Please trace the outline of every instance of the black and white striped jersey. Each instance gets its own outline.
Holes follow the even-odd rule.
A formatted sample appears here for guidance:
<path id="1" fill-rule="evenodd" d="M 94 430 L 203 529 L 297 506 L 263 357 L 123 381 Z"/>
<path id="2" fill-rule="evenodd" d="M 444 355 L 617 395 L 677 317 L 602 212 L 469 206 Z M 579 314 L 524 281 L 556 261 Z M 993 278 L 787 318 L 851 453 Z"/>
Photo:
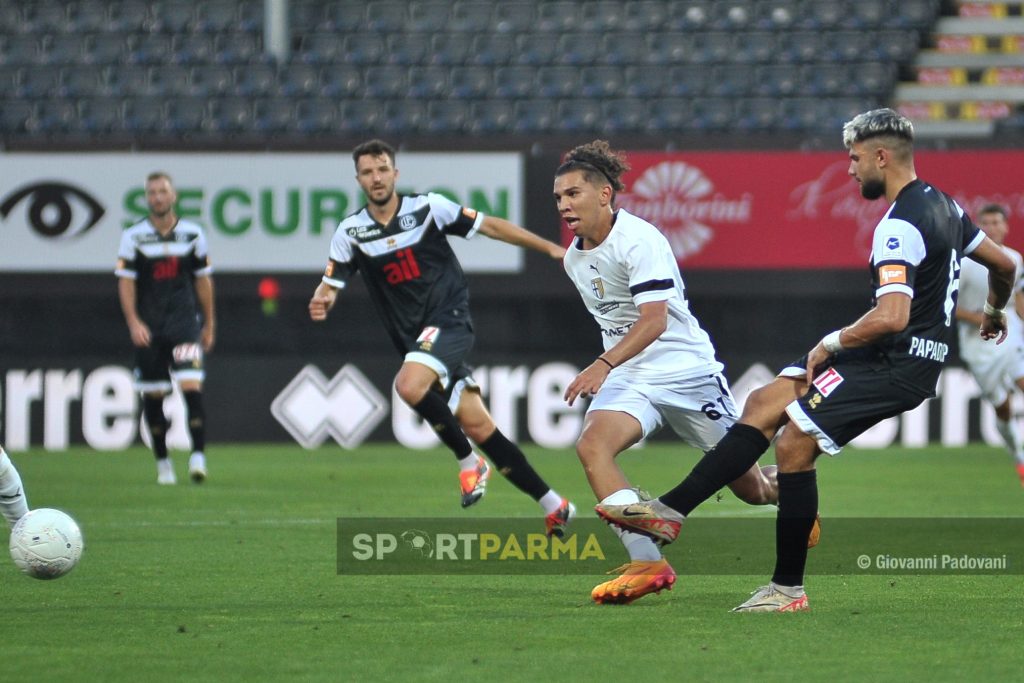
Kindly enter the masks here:
<path id="1" fill-rule="evenodd" d="M 129 228 L 122 233 L 115 276 L 136 280 L 137 310 L 140 317 L 149 327 L 154 338 L 171 342 L 190 341 L 197 339 L 201 328 L 200 314 L 194 286 L 194 278 L 212 274 L 206 239 L 202 228 L 196 223 L 179 219 L 175 226 L 166 236 L 162 236 L 147 219 Z"/>
<path id="2" fill-rule="evenodd" d="M 470 208 L 463 207 L 440 194 L 429 193 L 399 197 L 399 209 L 387 225 L 380 224 L 370 215 L 366 207 L 344 219 L 339 225 L 332 239 L 328 264 L 322 281 L 340 289 L 352 274 L 359 271 L 394 343 L 402 354 L 414 349 L 416 339 L 426 326 L 444 327 L 456 324 L 471 325 L 467 280 L 455 254 L 447 240 L 448 235 L 470 238 L 480 226 L 484 216 Z"/>
<path id="3" fill-rule="evenodd" d="M 881 296 L 897 291 L 912 297 L 909 322 L 905 329 L 876 343 L 874 347 L 889 359 L 890 374 L 894 383 L 926 396 L 933 396 L 942 364 L 947 358 L 956 332 L 955 311 L 962 258 L 980 245 L 985 236 L 956 202 L 938 189 L 920 180 L 914 180 L 902 189 L 874 230 L 870 267 L 875 301 Z"/>

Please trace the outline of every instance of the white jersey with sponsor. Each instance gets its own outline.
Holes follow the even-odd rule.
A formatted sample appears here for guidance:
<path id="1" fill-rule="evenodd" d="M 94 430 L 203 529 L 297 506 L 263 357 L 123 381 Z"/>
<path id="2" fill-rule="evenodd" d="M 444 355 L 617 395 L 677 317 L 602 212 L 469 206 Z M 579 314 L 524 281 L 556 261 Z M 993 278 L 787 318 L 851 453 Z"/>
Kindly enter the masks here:
<path id="1" fill-rule="evenodd" d="M 600 327 L 605 351 L 617 345 L 640 317 L 639 306 L 648 302 L 666 301 L 668 306 L 667 328 L 660 337 L 641 352 L 615 369 L 613 373 L 625 374 L 639 381 L 662 383 L 711 375 L 723 370 L 708 336 L 688 308 L 683 281 L 671 246 L 659 230 L 649 223 L 619 208 L 609 237 L 594 249 L 583 250 L 581 238 L 574 240 L 567 250 L 564 266 L 591 314 Z"/>
<path id="2" fill-rule="evenodd" d="M 998 345 L 993 341 L 986 341 L 980 337 L 978 326 L 964 321 L 958 321 L 959 339 L 961 354 L 965 361 L 970 362 L 983 356 L 1007 352 L 1012 348 L 1024 345 L 1024 324 L 1016 313 L 1014 306 L 1015 295 L 1011 297 L 1010 302 L 1006 308 L 1008 336 L 1006 343 Z M 988 271 L 984 266 L 966 257 L 961 264 L 959 289 L 957 305 L 963 311 L 982 311 L 987 300 L 989 290 Z M 1016 265 L 1014 295 L 1024 286 L 1024 260 L 1019 252 L 1004 246 L 1005 250 Z"/>

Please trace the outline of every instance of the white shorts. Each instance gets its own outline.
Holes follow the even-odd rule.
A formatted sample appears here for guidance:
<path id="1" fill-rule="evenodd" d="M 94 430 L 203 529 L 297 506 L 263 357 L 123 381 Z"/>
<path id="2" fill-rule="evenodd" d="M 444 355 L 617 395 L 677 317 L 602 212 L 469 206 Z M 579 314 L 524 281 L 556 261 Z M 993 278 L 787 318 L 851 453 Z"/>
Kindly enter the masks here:
<path id="1" fill-rule="evenodd" d="M 636 382 L 622 373 L 613 372 L 594 397 L 588 409 L 588 413 L 597 410 L 625 412 L 640 422 L 644 438 L 656 433 L 666 421 L 687 444 L 706 451 L 716 445 L 739 415 L 725 377 L 719 374 L 663 385 Z"/>
<path id="2" fill-rule="evenodd" d="M 999 406 L 1007 400 L 1016 385 L 1016 380 L 1024 377 L 1024 346 L 1018 345 L 1007 348 L 1000 348 L 993 342 L 988 342 L 989 346 L 979 349 L 969 349 L 962 351 L 961 355 L 981 389 L 983 398 L 994 406 Z"/>

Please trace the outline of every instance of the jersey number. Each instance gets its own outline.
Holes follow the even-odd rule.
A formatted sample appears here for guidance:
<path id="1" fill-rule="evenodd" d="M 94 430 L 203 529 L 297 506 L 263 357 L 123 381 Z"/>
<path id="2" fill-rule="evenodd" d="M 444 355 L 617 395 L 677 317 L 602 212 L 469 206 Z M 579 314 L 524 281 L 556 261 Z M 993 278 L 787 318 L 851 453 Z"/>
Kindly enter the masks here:
<path id="1" fill-rule="evenodd" d="M 959 287 L 960 264 L 957 258 L 957 254 L 955 250 L 951 250 L 951 255 L 949 265 L 949 283 L 947 289 L 944 305 L 945 319 L 945 326 L 951 326 Z"/>

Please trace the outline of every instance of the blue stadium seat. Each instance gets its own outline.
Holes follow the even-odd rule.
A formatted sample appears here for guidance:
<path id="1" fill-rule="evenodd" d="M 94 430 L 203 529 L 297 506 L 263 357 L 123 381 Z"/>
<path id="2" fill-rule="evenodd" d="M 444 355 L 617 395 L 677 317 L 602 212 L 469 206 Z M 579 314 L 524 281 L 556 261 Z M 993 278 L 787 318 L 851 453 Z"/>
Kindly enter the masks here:
<path id="1" fill-rule="evenodd" d="M 533 67 L 523 66 L 507 66 L 496 68 L 494 76 L 494 87 L 493 94 L 497 97 L 502 98 L 517 99 L 529 97 L 534 92 L 535 75 L 536 71 Z"/>
<path id="2" fill-rule="evenodd" d="M 736 49 L 737 41 L 733 34 L 724 32 L 699 32 L 694 36 L 693 51 L 690 61 L 697 64 L 705 64 L 724 63 L 730 61 Z"/>
<path id="3" fill-rule="evenodd" d="M 741 98 L 736 101 L 735 115 L 736 119 L 735 124 L 740 130 L 757 131 L 768 131 L 777 129 L 780 125 L 781 117 L 781 108 L 777 98 Z"/>
<path id="4" fill-rule="evenodd" d="M 482 135 L 508 132 L 512 129 L 514 104 L 508 100 L 482 100 L 471 103 L 468 129 L 472 134 Z"/>
<path id="5" fill-rule="evenodd" d="M 436 66 L 427 66 L 425 67 L 412 67 L 409 71 L 409 87 L 407 96 L 416 99 L 428 99 L 444 97 L 448 90 L 448 79 L 450 70 L 446 67 Z"/>
<path id="6" fill-rule="evenodd" d="M 641 132 L 647 130 L 649 123 L 648 107 L 645 101 L 632 98 L 602 100 L 602 117 L 604 130 L 608 132 Z"/>
<path id="7" fill-rule="evenodd" d="M 496 31 L 515 35 L 533 30 L 535 14 L 535 2 L 502 2 L 496 4 L 494 10 L 493 27 Z"/>
<path id="8" fill-rule="evenodd" d="M 38 100 L 38 132 L 43 135 L 63 134 L 74 130 L 77 124 L 78 114 L 75 103 L 62 99 L 50 99 L 46 100 Z"/>
<path id="9" fill-rule="evenodd" d="M 853 29 L 862 30 L 873 30 L 882 28 L 887 24 L 889 16 L 889 10 L 886 0 L 859 0 L 853 4 L 851 11 L 843 21 L 843 26 Z"/>
<path id="10" fill-rule="evenodd" d="M 585 131 L 594 132 L 604 130 L 604 120 L 600 101 L 576 98 L 560 100 L 557 107 L 557 116 L 558 128 L 567 132 L 581 132 Z"/>
<path id="11" fill-rule="evenodd" d="M 106 14 L 107 20 L 102 29 L 106 32 L 123 33 L 132 33 L 151 30 L 151 18 L 149 9 L 150 3 L 140 0 L 125 0 L 120 2 L 112 2 L 108 4 L 109 10 Z"/>
<path id="12" fill-rule="evenodd" d="M 751 31 L 745 33 L 735 41 L 735 49 L 731 61 L 736 63 L 755 64 L 760 64 L 774 61 L 779 50 L 777 37 L 774 33 L 762 31 Z"/>
<path id="13" fill-rule="evenodd" d="M 930 28 L 938 13 L 939 3 L 935 0 L 890 0 L 890 20 L 895 27 L 919 30 L 923 31 Z"/>
<path id="14" fill-rule="evenodd" d="M 366 7 L 366 26 L 369 31 L 385 33 L 396 32 L 404 30 L 408 22 L 406 2 L 397 2 L 393 0 L 368 0 Z"/>
<path id="15" fill-rule="evenodd" d="M 780 48 L 778 61 L 797 63 L 813 63 L 823 60 L 827 44 L 826 37 L 822 34 L 812 31 L 794 31 L 785 33 L 780 40 Z"/>
<path id="16" fill-rule="evenodd" d="M 710 73 L 708 69 L 703 67 L 690 65 L 676 65 L 667 70 L 667 80 L 663 94 L 672 97 L 683 97 L 701 95 L 706 93 L 709 87 Z"/>
<path id="17" fill-rule="evenodd" d="M 183 0 L 159 3 L 153 14 L 151 30 L 173 34 L 183 34 L 192 30 L 196 20 L 196 3 Z"/>
<path id="18" fill-rule="evenodd" d="M 842 62 L 854 62 L 863 60 L 867 48 L 873 41 L 873 34 L 857 31 L 834 31 L 829 34 L 827 42 L 823 47 L 822 55 L 827 61 Z"/>
<path id="19" fill-rule="evenodd" d="M 126 59 L 129 64 L 142 65 L 156 65 L 170 62 L 173 54 L 172 36 L 164 34 L 148 33 L 135 35 L 129 39 L 130 49 Z"/>
<path id="20" fill-rule="evenodd" d="M 361 0 L 345 0 L 326 3 L 321 20 L 317 27 L 319 31 L 338 33 L 349 33 L 365 29 L 365 3 Z"/>
<path id="21" fill-rule="evenodd" d="M 62 69 L 58 66 L 35 66 L 11 71 L 16 74 L 20 73 L 14 93 L 16 97 L 37 98 L 55 98 L 61 94 L 60 87 L 62 76 Z"/>
<path id="22" fill-rule="evenodd" d="M 710 131 L 727 130 L 734 122 L 733 100 L 728 98 L 693 98 L 693 118 L 690 125 L 699 130 Z"/>
<path id="23" fill-rule="evenodd" d="M 44 0 L 38 0 L 26 4 L 26 11 L 25 20 L 27 24 L 27 30 L 33 33 L 42 34 L 66 33 L 69 29 L 69 9 L 66 3 L 60 2 L 48 2 Z M 10 26 L 2 23 L 0 18 L 0 27 Z"/>
<path id="24" fill-rule="evenodd" d="M 34 133 L 38 128 L 38 105 L 36 101 L 11 99 L 2 101 L 4 106 L 0 106 L 0 131 L 6 134 L 27 134 Z"/>
<path id="25" fill-rule="evenodd" d="M 663 96 L 667 90 L 667 83 L 669 75 L 668 70 L 661 68 L 654 68 L 647 66 L 630 66 L 625 69 L 624 82 L 624 93 L 631 97 L 647 98 Z"/>
<path id="26" fill-rule="evenodd" d="M 291 0 L 287 3 L 289 27 L 293 36 L 302 36 L 317 31 L 322 23 L 326 21 L 325 16 L 325 8 L 323 4 L 314 0 Z"/>
<path id="27" fill-rule="evenodd" d="M 282 67 L 279 77 L 281 93 L 290 97 L 299 98 L 318 95 L 320 91 L 320 80 L 321 76 L 319 66 L 297 62 L 293 62 Z"/>
<path id="28" fill-rule="evenodd" d="M 309 134 L 317 134 L 332 133 L 339 129 L 340 123 L 338 105 L 332 100 L 323 98 L 308 98 L 297 101 L 295 111 L 295 125 L 300 133 Z"/>
<path id="29" fill-rule="evenodd" d="M 13 35 L 20 32 L 25 33 L 32 33 L 31 28 L 28 24 L 26 17 L 26 13 L 27 9 L 21 3 L 3 2 L 0 7 L 0 35 Z"/>
<path id="30" fill-rule="evenodd" d="M 677 32 L 653 33 L 648 35 L 646 42 L 649 50 L 647 59 L 649 63 L 656 65 L 665 65 L 689 63 L 693 60 L 695 52 L 695 37 L 689 34 Z"/>
<path id="31" fill-rule="evenodd" d="M 810 94 L 798 68 L 787 64 L 766 64 L 755 67 L 755 80 L 754 93 L 761 96 L 775 96 L 782 97 L 803 94 Z"/>
<path id="32" fill-rule="evenodd" d="M 804 2 L 802 6 L 802 16 L 796 24 L 801 28 L 809 30 L 831 30 L 840 26 L 847 15 L 851 13 L 853 3 L 842 0 L 815 0 L 811 2 Z"/>
<path id="33" fill-rule="evenodd" d="M 469 56 L 469 61 L 474 64 L 496 66 L 504 65 L 511 62 L 516 49 L 515 37 L 507 34 L 483 33 L 473 36 Z"/>
<path id="34" fill-rule="evenodd" d="M 782 31 L 790 29 L 802 14 L 798 0 L 768 0 L 757 3 L 755 20 L 753 25 L 760 30 Z"/>
<path id="35" fill-rule="evenodd" d="M 515 133 L 542 133 L 551 131 L 556 126 L 556 116 L 555 107 L 550 99 L 531 99 L 529 100 L 520 100 L 515 102 L 512 128 Z"/>
<path id="36" fill-rule="evenodd" d="M 234 74 L 235 91 L 238 95 L 255 97 L 278 94 L 278 67 L 271 64 L 254 64 L 235 67 Z"/>
<path id="37" fill-rule="evenodd" d="M 430 34 L 446 30 L 449 22 L 451 3 L 446 1 L 424 0 L 414 0 L 409 3 L 409 20 L 406 28 L 410 31 L 419 32 Z"/>
<path id="38" fill-rule="evenodd" d="M 191 95 L 190 72 L 189 66 L 169 65 L 156 66 L 149 69 L 149 77 L 146 90 L 147 94 L 163 98 L 173 98 Z"/>
<path id="39" fill-rule="evenodd" d="M 130 97 L 150 95 L 150 74 L 148 69 L 120 66 L 122 67 L 109 67 L 106 83 L 106 94 L 117 97 Z"/>
<path id="40" fill-rule="evenodd" d="M 300 49 L 300 59 L 308 63 L 319 64 L 332 63 L 342 61 L 343 49 L 343 40 L 341 35 L 323 32 L 306 34 L 302 37 Z"/>
<path id="41" fill-rule="evenodd" d="M 653 100 L 648 103 L 648 126 L 652 131 L 667 132 L 681 132 L 691 127 L 693 119 L 692 104 L 692 98 L 662 98 Z"/>
<path id="42" fill-rule="evenodd" d="M 234 32 L 216 35 L 214 42 L 214 57 L 217 62 L 231 65 L 263 62 L 268 64 L 272 59 L 263 52 L 262 41 L 262 35 L 257 32 Z"/>
<path id="43" fill-rule="evenodd" d="M 89 36 L 85 43 L 83 61 L 87 64 L 102 66 L 127 63 L 131 48 L 128 36 L 123 34 L 95 34 Z"/>
<path id="44" fill-rule="evenodd" d="M 208 34 L 194 33 L 192 34 L 181 34 L 173 36 L 171 46 L 172 51 L 171 61 L 179 64 L 194 65 L 208 63 L 212 61 L 214 53 L 213 36 Z M 144 63 L 153 63 L 151 60 Z"/>
<path id="45" fill-rule="evenodd" d="M 29 35 L 16 35 L 4 36 L 0 35 L 0 65 L 13 66 L 25 66 L 41 63 L 43 54 L 39 39 L 35 36 Z"/>
<path id="46" fill-rule="evenodd" d="M 447 134 L 454 134 L 461 133 L 467 126 L 470 115 L 470 106 L 468 102 L 457 100 L 435 100 L 428 103 L 425 119 L 423 123 L 423 129 L 430 133 Z"/>
<path id="47" fill-rule="evenodd" d="M 449 78 L 449 93 L 451 97 L 462 99 L 477 99 L 486 96 L 492 88 L 492 68 L 480 66 L 452 67 Z"/>
<path id="48" fill-rule="evenodd" d="M 379 129 L 379 111 L 375 103 L 362 100 L 349 100 L 340 102 L 336 119 L 331 122 L 329 133 L 344 133 L 365 138 L 373 136 L 375 131 Z"/>
<path id="49" fill-rule="evenodd" d="M 550 0 L 537 4 L 536 21 L 534 27 L 538 31 L 558 34 L 576 29 L 581 23 L 581 14 L 580 7 L 576 2 L 561 0 Z"/>
<path id="50" fill-rule="evenodd" d="M 79 65 L 77 66 L 66 66 L 62 68 L 61 94 L 68 97 L 80 97 L 105 96 L 109 94 L 106 87 L 107 69 L 89 66 Z"/>
<path id="51" fill-rule="evenodd" d="M 890 61 L 902 64 L 909 63 L 917 53 L 920 46 L 920 38 L 917 32 L 912 30 L 904 31 L 880 31 L 875 34 L 874 49 L 866 52 L 863 58 L 875 61 Z"/>
<path id="52" fill-rule="evenodd" d="M 211 97 L 231 96 L 235 91 L 234 86 L 234 75 L 230 67 L 217 64 L 209 64 L 191 68 L 189 75 L 189 90 L 192 95 Z"/>
<path id="53" fill-rule="evenodd" d="M 455 3 L 452 7 L 450 19 L 447 26 L 447 30 L 463 33 L 478 33 L 490 30 L 492 23 L 492 10 L 494 3 L 486 2 L 467 2 L 461 1 Z"/>
<path id="54" fill-rule="evenodd" d="M 343 61 L 357 65 L 369 65 L 382 63 L 384 55 L 384 42 L 382 36 L 365 33 L 358 33 L 345 36 L 343 46 Z"/>
<path id="55" fill-rule="evenodd" d="M 426 105 L 422 102 L 414 100 L 393 100 L 385 102 L 382 109 L 380 125 L 383 130 L 391 134 L 410 134 L 422 131 L 426 121 Z"/>
<path id="56" fill-rule="evenodd" d="M 124 129 L 123 110 L 123 104 L 122 100 L 98 97 L 77 100 L 77 121 L 79 130 L 92 134 L 109 134 Z"/>
<path id="57" fill-rule="evenodd" d="M 668 10 L 668 5 L 664 2 L 657 0 L 633 0 L 626 3 L 620 26 L 622 31 L 644 33 L 652 31 L 661 31 L 666 29 Z"/>
<path id="58" fill-rule="evenodd" d="M 527 65 L 545 65 L 554 63 L 557 51 L 557 43 L 549 36 L 531 33 L 526 33 L 518 36 L 516 40 L 517 50 L 514 59 L 515 63 Z"/>
<path id="59" fill-rule="evenodd" d="M 626 4 L 615 0 L 593 0 L 582 4 L 582 14 L 580 27 L 584 32 L 602 33 L 620 30 L 626 17 Z"/>
<path id="60" fill-rule="evenodd" d="M 645 35 L 640 33 L 628 34 L 616 32 L 602 35 L 600 41 L 600 61 L 607 64 L 616 65 L 631 65 L 647 63 L 649 52 Z"/>
<path id="61" fill-rule="evenodd" d="M 578 85 L 578 68 L 565 66 L 544 66 L 537 69 L 535 95 L 544 98 L 550 98 L 569 97 L 577 93 Z"/>
<path id="62" fill-rule="evenodd" d="M 219 97 L 210 100 L 209 115 L 209 124 L 214 130 L 232 134 L 247 132 L 253 128 L 254 113 L 252 100 L 248 98 L 234 97 Z"/>
<path id="63" fill-rule="evenodd" d="M 227 32 L 237 28 L 239 16 L 237 0 L 206 0 L 197 4 L 197 8 L 194 29 L 198 31 L 217 34 Z"/>
<path id="64" fill-rule="evenodd" d="M 715 2 L 709 7 L 710 14 L 708 24 L 716 30 L 745 32 L 756 25 L 757 15 L 756 3 L 751 0 L 729 0 Z"/>
<path id="65" fill-rule="evenodd" d="M 253 111 L 253 126 L 256 131 L 273 134 L 290 132 L 295 117 L 294 108 L 294 102 L 291 98 L 281 97 L 254 98 Z"/>
<path id="66" fill-rule="evenodd" d="M 67 33 L 89 34 L 113 30 L 113 28 L 109 23 L 109 4 L 104 0 L 82 0 L 69 5 Z M 0 19 L 0 25 L 5 23 Z"/>
<path id="67" fill-rule="evenodd" d="M 624 74 L 621 68 L 613 66 L 592 66 L 580 68 L 580 93 L 585 97 L 597 97 L 602 98 L 620 96 L 624 88 Z"/>
<path id="68" fill-rule="evenodd" d="M 811 64 L 801 67 L 800 71 L 802 80 L 805 85 L 805 92 L 812 95 L 828 97 L 842 95 L 848 88 L 846 66 L 839 64 Z"/>
<path id="69" fill-rule="evenodd" d="M 556 62 L 560 64 L 579 65 L 588 65 L 597 62 L 601 57 L 601 44 L 598 36 L 593 34 L 573 33 L 562 33 L 557 40 Z"/>
<path id="70" fill-rule="evenodd" d="M 429 58 L 431 35 L 423 33 L 392 33 L 386 37 L 386 47 L 385 58 L 389 63 L 410 66 L 429 62 Z"/>
<path id="71" fill-rule="evenodd" d="M 342 98 L 353 97 L 359 94 L 360 90 L 363 86 L 363 76 L 362 71 L 359 67 L 342 64 L 335 64 L 321 67 L 318 75 L 319 91 L 320 95 L 331 98 Z"/>
<path id="72" fill-rule="evenodd" d="M 430 63 L 437 65 L 454 66 L 466 63 L 470 45 L 469 35 L 458 33 L 443 33 L 435 35 L 432 39 L 431 46 Z"/>
<path id="73" fill-rule="evenodd" d="M 143 96 L 130 98 L 125 101 L 124 112 L 124 124 L 126 129 L 137 134 L 149 134 L 163 131 L 166 124 L 166 114 L 164 102 L 158 99 Z"/>
<path id="74" fill-rule="evenodd" d="M 86 53 L 86 47 L 88 39 L 86 34 L 75 34 L 52 36 L 41 55 L 41 61 L 48 64 L 63 65 L 74 65 L 82 62 Z"/>
<path id="75" fill-rule="evenodd" d="M 756 73 L 754 69 L 747 65 L 717 65 L 712 67 L 706 90 L 707 94 L 717 97 L 735 97 L 742 98 L 753 92 L 755 82 L 754 77 Z"/>
<path id="76" fill-rule="evenodd" d="M 890 93 L 896 80 L 896 72 L 897 68 L 894 64 L 887 62 L 871 62 L 849 65 L 847 81 L 850 94 L 870 95 L 876 97 L 883 97 Z"/>
<path id="77" fill-rule="evenodd" d="M 265 18 L 264 12 L 265 4 L 264 0 L 239 0 L 237 24 L 238 29 L 244 32 L 261 32 L 264 26 Z"/>
<path id="78" fill-rule="evenodd" d="M 707 0 L 676 0 L 670 3 L 666 19 L 665 30 L 699 32 L 708 30 L 713 11 L 713 3 Z"/>
<path id="79" fill-rule="evenodd" d="M 391 98 L 404 96 L 408 88 L 408 71 L 407 67 L 395 65 L 386 65 L 382 66 L 366 66 L 363 79 L 365 96 L 375 98 Z"/>

